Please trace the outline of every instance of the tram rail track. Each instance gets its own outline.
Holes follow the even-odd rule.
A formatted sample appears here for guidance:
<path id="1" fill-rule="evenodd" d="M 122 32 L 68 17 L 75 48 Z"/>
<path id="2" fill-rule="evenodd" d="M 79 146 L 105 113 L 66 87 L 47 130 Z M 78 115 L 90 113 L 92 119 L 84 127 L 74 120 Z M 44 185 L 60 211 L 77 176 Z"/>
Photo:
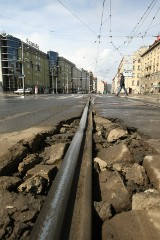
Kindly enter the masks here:
<path id="1" fill-rule="evenodd" d="M 37 137 L 37 141 L 33 141 L 32 144 L 20 142 L 23 148 L 20 155 L 16 152 L 15 159 L 11 158 L 9 172 L 7 165 L 3 167 L 0 177 L 0 181 L 8 181 L 8 187 L 3 183 L 6 190 L 0 190 L 0 194 L 11 198 L 0 202 L 5 210 L 0 216 L 4 215 L 4 223 L 5 233 L 0 233 L 0 238 L 9 240 L 16 239 L 43 240 L 48 240 L 52 239 L 57 240 L 94 240 L 113 239 L 117 240 L 126 239 L 126 235 L 134 239 L 146 240 L 149 231 L 151 232 L 150 236 L 160 236 L 160 233 L 151 226 L 145 227 L 144 223 L 140 226 L 136 223 L 139 217 L 143 220 L 145 215 L 148 222 L 152 220 L 156 225 L 159 219 L 154 214 L 154 209 L 159 213 L 160 199 L 160 194 L 157 190 L 158 180 L 151 175 L 154 169 L 150 169 L 149 161 L 158 162 L 159 147 L 153 147 L 156 141 L 148 141 L 142 138 L 134 127 L 129 127 L 124 125 L 120 125 L 118 119 L 109 120 L 98 116 L 92 109 L 94 102 L 94 98 L 87 100 L 80 122 L 79 118 L 62 123 L 55 129 L 54 133 L 42 133 L 45 135 Z M 53 161 L 53 152 L 61 149 L 63 144 L 65 154 L 59 163 Z M 36 181 L 27 189 L 28 185 L 25 183 L 30 179 L 42 180 L 40 188 Z M 137 229 L 135 229 L 136 234 L 132 231 L 132 219 Z M 140 197 L 146 198 L 143 205 Z M 44 178 L 48 178 L 43 187 Z M 38 201 L 30 207 L 33 201 Z M 45 173 L 45 166 L 49 171 Z M 19 203 L 15 200 L 20 197 Z M 119 232 L 119 224 L 122 228 Z M 160 169 L 156 168 L 157 174 Z M 22 166 L 26 164 L 26 169 Z M 15 172 L 17 168 L 20 172 Z M 34 176 L 30 175 L 34 171 Z M 136 201 L 141 201 L 138 205 Z M 36 165 L 41 168 L 35 168 Z"/>
<path id="2" fill-rule="evenodd" d="M 75 225 L 75 221 L 72 220 L 72 211 L 71 211 L 74 207 L 76 195 L 73 188 L 76 184 L 77 179 L 77 175 L 81 176 L 80 169 L 85 172 L 84 176 L 84 184 L 82 192 L 83 197 L 81 205 L 82 207 L 82 215 L 79 223 L 80 225 L 79 239 L 91 239 L 91 209 L 92 203 L 91 191 L 91 186 L 92 158 L 92 112 L 89 113 L 89 100 L 84 109 L 80 122 L 78 130 L 75 135 L 71 143 L 63 160 L 63 162 L 59 170 L 40 213 L 31 233 L 30 240 L 51 239 L 68 239 L 67 235 L 75 235 L 74 231 L 75 227 L 69 226 L 69 222 Z M 84 147 L 85 143 L 86 144 L 85 148 L 87 149 L 87 156 L 85 156 L 85 165 L 82 170 L 80 162 L 82 162 Z M 89 129 L 86 132 L 87 125 L 89 121 Z M 86 228 L 86 223 L 90 227 Z M 66 211 L 69 207 L 70 211 Z M 88 114 L 89 116 L 89 120 L 88 122 Z M 73 205 L 71 207 L 71 201 Z"/>

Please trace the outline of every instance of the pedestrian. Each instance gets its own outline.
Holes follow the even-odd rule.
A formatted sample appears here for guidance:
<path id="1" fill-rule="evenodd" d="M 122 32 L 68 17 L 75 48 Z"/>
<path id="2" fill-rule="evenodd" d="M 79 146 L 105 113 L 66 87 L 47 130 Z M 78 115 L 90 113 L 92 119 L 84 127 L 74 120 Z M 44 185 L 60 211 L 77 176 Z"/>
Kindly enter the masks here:
<path id="1" fill-rule="evenodd" d="M 125 78 L 123 74 L 124 73 L 120 73 L 120 86 L 118 92 L 116 96 L 118 96 L 120 92 L 122 89 L 123 88 L 127 96 L 128 96 L 127 89 L 126 91 L 125 84 Z"/>

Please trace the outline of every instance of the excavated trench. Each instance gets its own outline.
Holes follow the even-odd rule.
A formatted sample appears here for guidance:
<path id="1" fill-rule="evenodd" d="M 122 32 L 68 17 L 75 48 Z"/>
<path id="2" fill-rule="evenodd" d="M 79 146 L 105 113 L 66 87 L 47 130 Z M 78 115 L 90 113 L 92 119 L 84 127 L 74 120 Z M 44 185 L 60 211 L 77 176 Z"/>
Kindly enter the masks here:
<path id="1" fill-rule="evenodd" d="M 112 121 L 94 115 L 93 145 L 93 160 L 94 162 L 93 171 L 93 231 L 92 235 L 94 240 L 107 239 L 120 239 L 113 230 L 119 228 L 114 226 L 118 223 L 116 221 L 112 223 L 112 219 L 115 219 L 115 215 L 119 216 L 120 221 L 122 221 L 124 213 L 134 209 L 143 209 L 152 207 L 151 201 L 143 206 L 142 199 L 154 197 L 154 193 L 160 196 L 157 190 L 155 190 L 149 179 L 143 166 L 143 160 L 145 156 L 153 154 L 153 150 L 148 148 L 143 137 L 140 136 L 135 128 L 122 125 L 117 119 L 112 119 Z"/>
<path id="2" fill-rule="evenodd" d="M 13 158 L 13 162 L 6 165 L 0 173 L 0 202 L 1 206 L 0 217 L 0 239 L 29 239 L 30 233 L 48 193 L 60 166 L 69 145 L 79 125 L 80 118 L 76 118 L 60 123 L 54 131 L 37 137 L 35 141 L 30 144 L 26 142 L 22 142 L 22 151 Z M 135 128 L 129 128 L 118 123 L 118 120 L 109 120 L 99 117 L 94 114 L 93 145 L 93 206 L 93 240 L 104 239 L 105 229 L 109 222 L 115 215 L 131 210 L 133 203 L 133 194 L 144 192 L 149 189 L 154 189 L 150 183 L 143 166 L 143 160 L 146 155 L 152 154 L 152 150 L 147 149 L 144 143 L 144 139 L 138 134 Z"/>
<path id="3" fill-rule="evenodd" d="M 20 141 L 17 146 L 13 146 L 7 155 L 5 155 L 3 161 L 7 163 L 1 168 L 0 177 L 0 203 L 1 207 L 0 216 L 0 239 L 29 239 L 30 233 L 48 193 L 60 166 L 63 158 L 72 139 L 79 125 L 80 118 L 76 118 L 63 122 L 62 122 L 54 129 L 53 133 L 47 133 L 39 134 L 30 142 Z"/>

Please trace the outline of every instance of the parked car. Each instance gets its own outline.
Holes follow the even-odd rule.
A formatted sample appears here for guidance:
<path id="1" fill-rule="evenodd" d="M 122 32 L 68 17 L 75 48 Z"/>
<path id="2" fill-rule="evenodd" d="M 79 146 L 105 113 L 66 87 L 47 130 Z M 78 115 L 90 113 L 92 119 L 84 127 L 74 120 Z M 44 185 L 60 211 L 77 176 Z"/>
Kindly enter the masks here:
<path id="1" fill-rule="evenodd" d="M 23 94 L 24 92 L 24 90 L 21 88 L 16 90 L 15 89 L 14 93 L 19 94 Z M 32 93 L 32 88 L 29 88 L 25 89 L 25 93 L 30 94 Z"/>

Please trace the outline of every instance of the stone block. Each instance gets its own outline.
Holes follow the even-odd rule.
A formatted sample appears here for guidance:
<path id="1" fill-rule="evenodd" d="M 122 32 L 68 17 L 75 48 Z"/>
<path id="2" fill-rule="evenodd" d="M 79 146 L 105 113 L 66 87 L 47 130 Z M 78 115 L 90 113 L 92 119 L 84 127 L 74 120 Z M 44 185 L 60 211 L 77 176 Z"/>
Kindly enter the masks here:
<path id="1" fill-rule="evenodd" d="M 118 140 L 119 139 L 123 139 L 127 136 L 128 132 L 124 130 L 119 128 L 114 128 L 116 129 L 111 130 L 109 134 L 108 135 L 107 141 L 110 142 L 114 142 Z"/>
<path id="2" fill-rule="evenodd" d="M 150 181 L 159 192 L 160 190 L 160 155 L 155 155 L 153 156 L 147 156 L 145 157 L 143 162 L 143 166 L 145 169 L 150 180 Z"/>
<path id="3" fill-rule="evenodd" d="M 113 123 L 109 120 L 105 118 L 95 115 L 94 118 L 94 122 L 95 120 L 96 124 L 109 124 Z"/>
<path id="4" fill-rule="evenodd" d="M 123 211 L 131 209 L 131 199 L 127 189 L 126 188 L 120 176 L 117 171 L 112 172 L 106 171 L 102 171 L 99 175 L 99 182 L 101 194 L 102 201 L 105 202 L 107 201 L 109 204 L 113 206 L 117 214 Z"/>
<path id="5" fill-rule="evenodd" d="M 131 154 L 128 148 L 124 143 L 121 143 L 116 145 L 101 149 L 97 154 L 97 157 L 101 159 L 106 162 L 108 166 L 112 166 L 114 163 L 123 162 L 132 163 L 133 161 L 132 155 Z"/>
<path id="6" fill-rule="evenodd" d="M 49 158 L 46 162 L 46 164 L 55 164 L 59 161 L 62 160 L 65 153 L 66 149 L 68 145 L 65 143 L 60 143 L 52 145 L 50 147 L 46 147 L 45 149 L 45 153 Z"/>
<path id="7" fill-rule="evenodd" d="M 130 240 L 128 239 L 137 240 L 152 240 L 150 239 L 156 240 L 160 239 L 160 224 L 159 226 L 160 218 L 160 208 L 156 208 L 158 209 L 142 210 L 134 210 L 115 215 L 114 217 L 110 219 L 105 221 L 102 227 L 102 240 L 110 239 L 121 240 Z"/>
<path id="8" fill-rule="evenodd" d="M 108 219 L 112 216 L 111 207 L 111 206 L 108 202 L 104 202 L 102 201 L 100 202 L 94 202 L 94 206 L 97 213 L 101 219 L 103 221 L 104 221 Z"/>
<path id="9" fill-rule="evenodd" d="M 54 179 L 54 178 L 56 175 L 57 171 L 57 167 L 52 165 L 36 165 L 36 166 L 28 171 L 27 172 L 27 176 L 30 177 L 36 175 L 40 176 L 45 179 L 49 181 L 53 179 Z"/>
<path id="10" fill-rule="evenodd" d="M 21 192 L 30 192 L 34 194 L 41 194 L 43 190 L 45 185 L 46 185 L 46 181 L 41 176 L 37 176 L 36 175 L 32 176 L 31 178 L 29 178 L 23 183 L 18 187 L 18 191 Z"/>
<path id="11" fill-rule="evenodd" d="M 132 168 L 127 169 L 126 172 L 126 179 L 129 180 L 133 181 L 135 184 L 142 185 L 146 185 L 148 183 L 147 179 L 147 175 L 146 175 L 144 167 L 139 165 L 140 164 L 135 163 L 130 167 Z"/>
<path id="12" fill-rule="evenodd" d="M 149 139 L 145 141 L 144 142 L 144 146 L 145 144 L 146 148 L 152 151 L 156 154 L 160 154 L 160 146 L 159 148 L 160 144 L 160 140 L 158 139 Z"/>
<path id="13" fill-rule="evenodd" d="M 107 164 L 107 163 L 99 158 L 95 157 L 97 158 L 94 158 L 94 162 L 97 162 L 99 165 L 101 171 L 106 170 Z"/>
<path id="14" fill-rule="evenodd" d="M 147 191 L 139 193 L 134 194 L 132 197 L 132 210 L 141 210 L 146 209 L 155 208 L 159 207 L 160 209 L 160 193 L 156 190 L 153 191 L 153 188 L 152 191 Z"/>
<path id="15" fill-rule="evenodd" d="M 19 172 L 24 174 L 30 169 L 40 162 L 40 159 L 38 155 L 34 154 L 31 154 L 29 155 L 22 160 L 24 161 L 20 163 L 18 167 L 18 170 Z"/>

